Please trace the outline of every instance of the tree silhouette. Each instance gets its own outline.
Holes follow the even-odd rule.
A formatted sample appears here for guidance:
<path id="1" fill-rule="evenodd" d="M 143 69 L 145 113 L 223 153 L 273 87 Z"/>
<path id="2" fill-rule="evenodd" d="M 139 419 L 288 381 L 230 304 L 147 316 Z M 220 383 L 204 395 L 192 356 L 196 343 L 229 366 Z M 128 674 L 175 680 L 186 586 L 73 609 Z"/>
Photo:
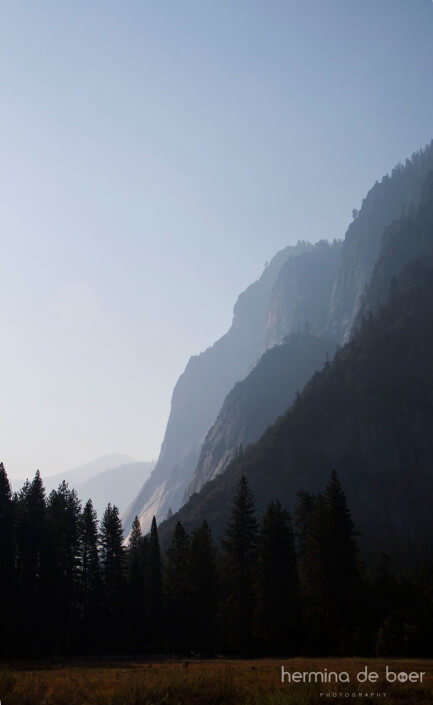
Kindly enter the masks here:
<path id="1" fill-rule="evenodd" d="M 13 637 L 13 615 L 15 603 L 14 582 L 14 564 L 15 524 L 14 507 L 10 484 L 3 463 L 0 463 L 0 580 L 0 592 L 2 607 L 0 611 L 0 655 L 5 657 L 8 653 L 8 648 Z"/>
<path id="2" fill-rule="evenodd" d="M 210 528 L 207 522 L 203 521 L 202 525 L 192 533 L 190 542 L 189 559 L 189 584 L 191 600 L 190 633 L 193 650 L 204 655 L 211 655 L 215 651 L 217 640 L 217 630 L 216 619 L 218 607 L 218 583 L 216 560 L 216 552 Z"/>
<path id="3" fill-rule="evenodd" d="M 279 502 L 271 502 L 261 522 L 258 546 L 257 577 L 257 601 L 255 613 L 255 632 L 261 651 L 269 655 L 299 653 L 300 639 L 300 608 L 295 546 L 290 518 L 288 512 L 282 508 Z"/>
<path id="4" fill-rule="evenodd" d="M 254 497 L 248 486 L 246 478 L 242 476 L 238 490 L 233 501 L 231 516 L 226 525 L 222 542 L 225 558 L 224 582 L 225 596 L 225 613 L 228 625 L 228 631 L 229 647 L 235 651 L 245 655 L 252 651 L 252 620 L 254 605 L 254 582 L 257 539 L 257 522 L 255 516 L 255 506 Z"/>
<path id="5" fill-rule="evenodd" d="M 49 599 L 47 581 L 47 530 L 45 492 L 39 471 L 36 472 L 32 482 L 26 481 L 17 497 L 16 504 L 17 515 L 16 534 L 16 562 L 18 595 L 17 614 L 18 628 L 24 653 L 45 653 L 48 647 L 48 635 L 44 627 L 44 620 L 49 608 Z"/>
<path id="6" fill-rule="evenodd" d="M 124 588 L 125 552 L 123 546 L 123 535 L 122 526 L 117 506 L 108 504 L 102 519 L 99 535 L 99 547 L 101 567 L 104 609 L 105 632 L 104 636 L 112 646 L 118 648 L 120 644 L 120 635 L 122 631 L 123 611 L 125 607 L 124 594 Z"/>
<path id="7" fill-rule="evenodd" d="M 149 594 L 149 612 L 147 620 L 149 626 L 150 642 L 149 646 L 155 650 L 160 649 L 162 645 L 164 632 L 163 625 L 163 600 L 162 577 L 162 569 L 161 554 L 156 519 L 154 515 L 152 519 L 148 548 Z"/>
<path id="8" fill-rule="evenodd" d="M 100 611 L 102 599 L 102 584 L 98 548 L 98 534 L 97 517 L 92 502 L 88 500 L 81 514 L 80 521 L 79 581 L 79 596 L 78 605 L 79 627 L 79 641 L 81 650 L 88 651 L 94 649 L 98 643 L 98 634 L 100 626 Z"/>
<path id="9" fill-rule="evenodd" d="M 170 648 L 178 652 L 182 651 L 187 643 L 189 633 L 190 611 L 190 605 L 188 565 L 189 540 L 181 523 L 177 522 L 171 542 L 166 554 L 165 569 L 165 587 L 167 618 L 167 631 Z"/>
<path id="10" fill-rule="evenodd" d="M 135 517 L 129 539 L 127 554 L 128 610 L 128 622 L 129 628 L 128 641 L 129 649 L 135 652 L 141 652 L 145 643 L 146 588 L 145 585 L 145 554 L 143 540 L 140 523 L 137 516 Z"/>

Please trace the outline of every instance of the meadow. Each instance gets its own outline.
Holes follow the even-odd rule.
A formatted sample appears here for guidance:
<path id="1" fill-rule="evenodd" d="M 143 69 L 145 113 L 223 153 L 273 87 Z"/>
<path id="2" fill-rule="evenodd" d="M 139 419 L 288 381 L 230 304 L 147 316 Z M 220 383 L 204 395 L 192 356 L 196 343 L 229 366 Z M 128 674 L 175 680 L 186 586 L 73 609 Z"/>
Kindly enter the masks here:
<path id="1" fill-rule="evenodd" d="M 399 705 L 430 705 L 433 701 L 433 660 L 362 659 L 281 659 L 259 660 L 229 660 L 225 659 L 181 661 L 175 660 L 114 662 L 4 664 L 0 669 L 0 705 L 313 705 L 326 702 L 384 702 Z M 281 684 L 281 665 L 291 671 L 348 671 L 351 682 L 347 684 Z M 424 683 L 391 685 L 382 678 L 387 663 L 394 671 L 425 671 Z M 359 685 L 355 675 L 367 666 L 370 671 L 376 671 L 382 676 L 376 684 Z M 386 693 L 385 697 L 370 697 L 372 693 Z"/>

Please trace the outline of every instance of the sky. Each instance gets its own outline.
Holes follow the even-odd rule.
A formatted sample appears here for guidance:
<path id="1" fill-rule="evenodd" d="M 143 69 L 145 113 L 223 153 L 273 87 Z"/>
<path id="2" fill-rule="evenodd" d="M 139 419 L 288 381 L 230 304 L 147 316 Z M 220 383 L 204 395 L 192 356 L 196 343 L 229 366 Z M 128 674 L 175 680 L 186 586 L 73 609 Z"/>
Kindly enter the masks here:
<path id="1" fill-rule="evenodd" d="M 31 476 L 38 467 L 43 475 L 55 474 L 108 453 L 124 453 L 141 460 L 157 457 L 169 411 L 172 388 L 190 356 L 205 349 L 228 329 L 236 296 L 262 273 L 264 263 L 283 247 L 300 239 L 343 238 L 352 214 L 375 181 L 433 138 L 433 3 L 429 0 L 146 0 L 5 1 L 0 2 L 0 332 L 0 455 L 11 478 Z"/>

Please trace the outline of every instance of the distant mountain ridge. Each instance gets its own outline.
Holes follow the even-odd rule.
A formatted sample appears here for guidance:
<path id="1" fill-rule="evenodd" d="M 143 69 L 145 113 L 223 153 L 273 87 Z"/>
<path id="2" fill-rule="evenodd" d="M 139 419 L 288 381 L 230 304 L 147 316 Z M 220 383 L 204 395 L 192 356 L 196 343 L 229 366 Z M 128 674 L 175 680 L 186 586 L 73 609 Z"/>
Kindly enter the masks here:
<path id="1" fill-rule="evenodd" d="M 201 452 L 198 464 L 185 494 L 184 501 L 188 499 L 193 492 L 198 492 L 205 483 L 223 471 L 227 465 L 260 436 L 288 407 L 315 371 L 321 368 L 326 360 L 333 357 L 335 346 L 332 342 L 304 331 L 290 334 L 283 343 L 267 350 L 254 368 L 245 379 L 237 383 L 227 396 L 215 422 L 207 433 Z"/>
<path id="2" fill-rule="evenodd" d="M 159 520 L 164 519 L 170 507 L 175 511 L 181 504 L 185 491 L 198 462 L 202 443 L 209 428 L 216 418 L 226 395 L 237 381 L 241 379 L 250 371 L 262 354 L 265 344 L 265 329 L 270 298 L 275 283 L 282 266 L 288 259 L 295 258 L 312 249 L 312 244 L 300 242 L 294 246 L 289 246 L 275 255 L 258 280 L 249 286 L 239 297 L 234 307 L 232 324 L 229 331 L 203 353 L 191 357 L 185 370 L 176 383 L 172 396 L 171 409 L 160 454 L 155 469 L 125 513 L 123 519 L 126 530 L 130 527 L 135 516 L 139 517 L 144 531 L 148 531 L 154 513 Z"/>
<path id="3" fill-rule="evenodd" d="M 374 267 L 379 255 L 384 230 L 406 210 L 413 205 L 418 205 L 428 173 L 433 169 L 433 140 L 425 149 L 417 151 L 404 165 L 400 164 L 393 169 L 390 176 L 386 175 L 380 182 L 376 182 L 363 200 L 361 208 L 346 232 L 340 266 L 334 285 L 329 307 L 328 319 L 325 330 L 329 337 L 344 342 L 348 340 L 359 311 L 363 295 L 371 277 Z"/>
<path id="4" fill-rule="evenodd" d="M 143 483 L 143 479 L 149 476 L 155 465 L 155 461 L 136 461 L 129 456 L 120 454 L 112 454 L 98 458 L 83 465 L 53 476 L 43 477 L 44 484 L 47 494 L 58 487 L 61 482 L 66 481 L 70 487 L 75 489 L 83 502 L 91 499 L 100 519 L 108 503 L 116 504 L 120 512 L 124 512 L 130 501 L 131 496 L 135 495 Z"/>
<path id="5" fill-rule="evenodd" d="M 124 454 L 109 454 L 97 458 L 81 465 L 59 473 L 52 475 L 46 477 L 42 472 L 47 493 L 53 489 L 57 489 L 58 485 L 64 480 L 73 487 L 77 484 L 85 482 L 89 479 L 97 474 L 126 464 L 136 462 L 133 458 Z"/>
<path id="6" fill-rule="evenodd" d="M 144 531 L 148 529 L 153 513 L 160 521 L 171 507 L 175 512 L 189 494 L 188 486 L 198 489 L 209 478 L 203 470 L 207 467 L 211 478 L 215 470 L 222 471 L 234 450 L 230 443 L 219 452 L 220 458 L 215 464 L 206 465 L 201 458 L 203 443 L 219 412 L 230 389 L 250 371 L 266 349 L 280 343 L 289 334 L 298 331 L 308 322 L 312 332 L 338 345 L 348 340 L 360 313 L 364 295 L 379 256 L 384 230 L 408 208 L 418 205 L 426 177 L 433 166 L 433 141 L 427 148 L 416 153 L 404 165 L 399 165 L 370 190 L 347 230 L 344 242 L 306 244 L 296 252 L 281 251 L 271 262 L 272 269 L 241 295 L 236 306 L 232 327 L 227 335 L 200 356 L 191 358 L 173 393 L 172 409 L 156 470 L 125 515 L 125 527 L 129 527 L 136 513 L 140 517 Z M 219 439 L 228 439 L 230 434 L 220 426 Z M 287 408 L 292 400 L 287 397 Z"/>
<path id="7" fill-rule="evenodd" d="M 117 506 L 121 514 L 126 510 L 130 502 L 130 498 L 138 492 L 145 478 L 149 476 L 155 466 L 155 461 L 133 461 L 97 474 L 86 481 L 78 484 L 76 488 L 80 498 L 84 501 L 91 498 L 100 519 L 109 503 Z"/>
<path id="8" fill-rule="evenodd" d="M 433 301 L 433 173 L 425 181 L 420 204 L 387 227 L 383 236 L 372 280 L 362 301 L 368 315 L 361 316 L 349 342 L 336 352 L 335 359 L 314 375 L 292 407 L 247 451 L 233 460 L 224 472 L 208 483 L 183 506 L 179 512 L 161 527 L 161 538 L 169 537 L 175 522 L 180 519 L 188 532 L 206 518 L 217 536 L 221 534 L 240 476 L 245 474 L 256 496 L 259 512 L 273 499 L 278 498 L 292 510 L 299 490 L 318 492 L 332 469 L 337 471 L 347 492 L 365 555 L 373 557 L 378 550 L 388 552 L 400 565 L 407 565 L 416 557 L 429 554 L 433 548 L 433 520 L 430 509 L 433 484 Z"/>
<path id="9" fill-rule="evenodd" d="M 362 309 L 365 283 L 371 275 L 373 251 L 379 256 L 384 235 L 380 228 L 393 212 L 406 211 L 406 203 L 411 202 L 410 209 L 415 209 L 414 199 L 418 202 L 423 196 L 426 186 L 423 180 L 429 166 L 433 165 L 433 150 L 431 146 L 423 152 L 415 154 L 405 167 L 400 166 L 393 171 L 391 178 L 385 176 L 380 185 L 376 184 L 364 200 L 361 210 L 349 227 L 344 244 L 337 240 L 331 245 L 324 240 L 297 258 L 289 260 L 282 266 L 271 296 L 266 325 L 266 343 L 268 347 L 279 342 L 287 332 L 298 330 L 304 325 L 328 342 L 332 340 L 336 344 L 341 344 L 346 340 Z M 217 473 L 223 471 L 234 455 L 234 445 L 229 440 L 235 426 L 251 426 L 250 442 L 257 440 L 260 434 L 253 433 L 254 423 L 246 408 L 243 408 L 244 419 L 236 424 L 226 418 L 226 429 L 220 417 L 208 433 L 198 464 L 184 499 L 189 497 L 192 490 L 197 491 Z M 338 319 L 347 303 L 346 299 L 338 303 L 340 296 L 347 297 L 353 302 L 351 312 L 347 319 Z M 358 270 L 351 272 L 351 264 L 354 251 L 361 253 Z M 294 395 L 287 394 L 285 409 L 290 405 Z M 331 318 L 332 308 L 340 312 L 335 319 Z M 317 370 L 318 366 L 311 367 L 309 377 Z M 304 378 L 300 388 L 304 385 L 308 378 Z M 340 282 L 346 282 L 347 286 L 342 287 Z M 296 381 L 296 371 L 291 374 Z M 277 414 L 269 422 L 276 421 Z"/>

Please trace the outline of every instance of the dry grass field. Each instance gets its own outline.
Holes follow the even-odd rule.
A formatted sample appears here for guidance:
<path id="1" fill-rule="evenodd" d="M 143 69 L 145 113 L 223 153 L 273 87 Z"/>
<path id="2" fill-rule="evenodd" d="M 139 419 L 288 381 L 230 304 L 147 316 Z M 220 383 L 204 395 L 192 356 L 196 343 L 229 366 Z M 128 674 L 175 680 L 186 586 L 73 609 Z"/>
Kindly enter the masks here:
<path id="1" fill-rule="evenodd" d="M 0 668 L 0 705 L 308 705 L 333 702 L 384 702 L 399 705 L 431 705 L 433 701 L 433 661 L 414 660 L 310 659 L 281 659 L 269 660 L 234 660 L 133 662 L 107 663 L 9 664 Z M 350 684 L 281 684 L 281 665 L 290 671 L 348 671 L 351 677 Z M 386 663 L 394 671 L 425 671 L 424 683 L 391 685 L 383 679 Z M 375 685 L 359 685 L 355 675 L 366 666 L 382 675 Z M 382 694 L 379 698 L 370 694 Z"/>

